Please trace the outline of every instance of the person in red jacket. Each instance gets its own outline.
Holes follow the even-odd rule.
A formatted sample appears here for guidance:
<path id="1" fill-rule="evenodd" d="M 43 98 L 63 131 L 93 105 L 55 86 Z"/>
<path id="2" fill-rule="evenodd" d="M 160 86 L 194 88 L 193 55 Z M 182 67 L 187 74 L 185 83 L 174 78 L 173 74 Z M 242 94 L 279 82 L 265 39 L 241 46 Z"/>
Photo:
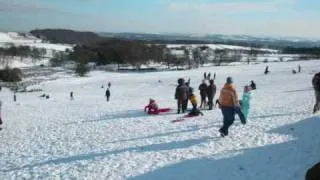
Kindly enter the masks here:
<path id="1" fill-rule="evenodd" d="M 145 105 L 144 111 L 148 113 L 149 114 L 158 115 L 159 113 L 168 112 L 172 109 L 168 108 L 164 108 L 160 109 L 159 108 L 157 104 L 154 99 L 150 99 L 149 102 L 149 103 L 146 107 Z"/>

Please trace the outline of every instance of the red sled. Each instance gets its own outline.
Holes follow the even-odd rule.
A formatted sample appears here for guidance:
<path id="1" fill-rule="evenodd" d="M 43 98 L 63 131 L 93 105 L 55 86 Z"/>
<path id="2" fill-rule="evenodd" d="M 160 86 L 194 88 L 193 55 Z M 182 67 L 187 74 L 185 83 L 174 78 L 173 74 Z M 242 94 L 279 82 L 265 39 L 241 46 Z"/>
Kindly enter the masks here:
<path id="1" fill-rule="evenodd" d="M 151 115 L 158 115 L 162 113 L 165 113 L 171 111 L 171 108 L 160 108 L 162 109 L 154 110 L 149 109 L 149 111 L 147 113 Z"/>

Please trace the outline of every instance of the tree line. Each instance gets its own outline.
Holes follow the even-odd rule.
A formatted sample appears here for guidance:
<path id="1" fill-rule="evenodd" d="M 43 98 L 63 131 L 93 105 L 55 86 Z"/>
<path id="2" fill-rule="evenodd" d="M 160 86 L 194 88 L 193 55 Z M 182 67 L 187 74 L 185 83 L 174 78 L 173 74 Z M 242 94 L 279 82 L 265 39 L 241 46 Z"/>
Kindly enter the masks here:
<path id="1" fill-rule="evenodd" d="M 47 50 L 44 48 L 39 48 L 27 46 L 15 46 L 13 45 L 9 47 L 0 47 L 0 63 L 5 66 L 7 66 L 9 65 L 11 60 L 15 57 L 19 57 L 22 62 L 25 58 L 30 58 L 34 61 L 39 60 L 47 54 Z"/>
<path id="2" fill-rule="evenodd" d="M 296 54 L 311 55 L 315 55 L 320 57 L 320 47 L 306 47 L 300 48 L 292 47 L 288 47 L 283 50 L 283 53 L 292 54 Z"/>
<path id="3" fill-rule="evenodd" d="M 222 63 L 239 62 L 242 58 L 244 53 L 248 53 L 248 63 L 251 61 L 255 61 L 259 53 L 266 53 L 265 51 L 261 51 L 256 49 L 244 50 L 220 49 L 214 50 L 205 45 L 199 45 L 197 48 L 184 46 L 174 49 L 184 53 L 177 55 L 173 54 L 171 49 L 165 45 L 157 44 L 147 44 L 142 41 L 111 39 L 110 40 L 90 45 L 75 46 L 72 51 L 68 51 L 67 53 L 57 53 L 51 60 L 51 64 L 54 66 L 60 66 L 66 61 L 70 60 L 75 61 L 80 68 L 81 69 L 85 70 L 84 66 L 92 61 L 98 65 L 118 64 L 118 69 L 123 65 L 129 65 L 134 66 L 137 70 L 142 65 L 151 62 L 160 63 L 167 66 L 169 68 L 173 66 L 181 66 L 188 67 L 189 69 L 198 67 L 208 62 L 209 53 L 204 51 L 207 50 L 214 54 L 214 59 L 211 60 L 217 65 L 221 65 Z"/>

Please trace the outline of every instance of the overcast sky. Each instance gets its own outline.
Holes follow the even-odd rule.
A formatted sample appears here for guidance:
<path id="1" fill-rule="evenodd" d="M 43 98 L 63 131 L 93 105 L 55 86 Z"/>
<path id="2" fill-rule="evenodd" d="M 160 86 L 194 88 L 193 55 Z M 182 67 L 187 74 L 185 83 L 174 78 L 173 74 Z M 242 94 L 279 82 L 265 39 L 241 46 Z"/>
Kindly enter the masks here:
<path id="1" fill-rule="evenodd" d="M 0 30 L 5 31 L 27 31 L 38 28 L 61 28 L 79 30 L 85 30 L 99 32 L 133 32 L 156 33 L 183 33 L 206 34 L 236 34 L 259 35 L 282 36 L 320 37 L 320 0 L 0 0 Z"/>

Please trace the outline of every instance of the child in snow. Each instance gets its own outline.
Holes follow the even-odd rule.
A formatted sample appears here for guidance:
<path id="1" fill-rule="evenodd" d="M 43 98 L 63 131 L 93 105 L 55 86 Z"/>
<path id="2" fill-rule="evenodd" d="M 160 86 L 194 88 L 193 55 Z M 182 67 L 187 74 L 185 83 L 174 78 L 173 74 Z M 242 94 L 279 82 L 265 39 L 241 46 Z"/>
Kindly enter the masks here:
<path id="1" fill-rule="evenodd" d="M 107 99 L 107 102 L 109 102 L 110 95 L 111 95 L 109 88 L 107 88 L 105 95 Z"/>
<path id="2" fill-rule="evenodd" d="M 146 107 L 145 105 L 144 111 L 148 113 L 149 114 L 158 115 L 159 113 L 168 112 L 172 109 L 168 108 L 165 108 L 159 109 L 157 104 L 154 99 L 150 99 L 149 102 L 149 103 Z"/>
<path id="3" fill-rule="evenodd" d="M 251 94 L 251 90 L 249 86 L 245 86 L 244 89 L 244 90 L 241 102 L 241 110 L 245 118 L 245 120 L 247 120 L 250 107 Z"/>
<path id="4" fill-rule="evenodd" d="M 203 116 L 203 114 L 197 107 L 197 100 L 195 95 L 193 94 L 192 94 L 190 99 L 193 107 L 192 110 L 184 117 L 190 117 L 199 116 L 199 115 Z"/>

